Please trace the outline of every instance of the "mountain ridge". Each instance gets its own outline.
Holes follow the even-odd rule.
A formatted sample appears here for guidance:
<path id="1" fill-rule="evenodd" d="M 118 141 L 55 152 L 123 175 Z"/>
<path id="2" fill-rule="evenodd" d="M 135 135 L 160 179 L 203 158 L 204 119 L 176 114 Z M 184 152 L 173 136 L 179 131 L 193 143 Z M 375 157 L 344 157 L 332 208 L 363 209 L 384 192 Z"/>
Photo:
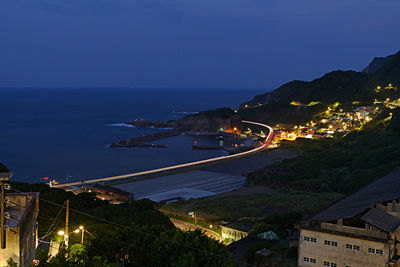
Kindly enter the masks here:
<path id="1" fill-rule="evenodd" d="M 400 51 L 395 54 L 382 58 L 374 58 L 369 65 L 365 68 L 363 72 L 335 70 L 311 81 L 301 81 L 297 80 L 289 82 L 270 92 L 253 97 L 250 101 L 245 102 L 240 105 L 238 112 L 243 119 L 256 119 L 262 122 L 270 123 L 287 122 L 297 122 L 300 116 L 304 120 L 308 120 L 312 114 L 324 110 L 326 106 L 337 101 L 345 105 L 355 101 L 363 103 L 368 103 L 374 100 L 377 94 L 375 90 L 377 86 L 385 86 L 391 83 L 396 84 L 400 84 Z M 309 103 L 318 103 L 317 106 L 305 108 Z M 290 105 L 293 101 L 300 104 L 296 106 Z"/>

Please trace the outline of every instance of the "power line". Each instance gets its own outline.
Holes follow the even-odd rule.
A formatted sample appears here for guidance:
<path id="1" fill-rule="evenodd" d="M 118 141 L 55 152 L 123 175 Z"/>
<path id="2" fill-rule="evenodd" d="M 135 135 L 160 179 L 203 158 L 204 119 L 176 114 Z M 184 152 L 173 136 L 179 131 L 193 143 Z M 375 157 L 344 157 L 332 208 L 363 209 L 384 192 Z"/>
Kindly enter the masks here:
<path id="1" fill-rule="evenodd" d="M 70 210 L 76 213 L 90 217 L 101 221 L 105 223 L 111 224 L 118 227 L 122 228 L 126 228 L 138 233 L 152 237 L 161 240 L 165 242 L 173 243 L 182 247 L 204 253 L 204 254 L 221 258 L 228 259 L 232 259 L 225 256 L 217 254 L 204 250 L 191 246 L 184 244 L 182 244 L 173 240 L 165 239 L 153 234 L 135 229 L 131 227 L 110 221 L 81 211 L 73 209 L 70 208 Z M 61 206 L 60 204 L 41 198 L 41 200 L 57 206 Z M 254 266 L 244 262 L 236 261 L 238 262 L 249 266 Z"/>
<path id="2" fill-rule="evenodd" d="M 60 215 L 64 207 L 61 207 L 56 217 L 51 225 L 48 230 L 43 237 L 39 238 L 38 237 L 39 241 L 44 239 L 50 235 L 50 234 L 54 232 L 56 226 Z M 54 229 L 51 228 L 54 227 Z"/>
<path id="3" fill-rule="evenodd" d="M 163 238 L 156 235 L 133 228 L 126 225 L 124 225 L 93 215 L 78 210 L 72 209 L 70 207 L 70 211 L 101 221 L 105 223 L 113 225 L 118 227 L 123 228 L 129 229 L 135 232 L 154 238 L 158 239 L 165 242 L 172 243 L 185 248 L 195 250 L 195 251 L 203 253 L 208 256 L 216 257 L 224 259 L 234 259 L 218 254 L 217 254 L 201 249 L 188 245 L 180 243 L 174 240 L 166 239 Z M 39 200 L 41 200 L 50 204 L 63 208 L 64 206 L 59 204 L 52 201 L 47 200 L 43 198 L 39 197 Z M 236 262 L 243 264 L 247 266 L 254 266 L 248 263 L 236 260 Z M 24 192 L 14 189 L 16 191 L 21 193 L 25 193 Z"/>

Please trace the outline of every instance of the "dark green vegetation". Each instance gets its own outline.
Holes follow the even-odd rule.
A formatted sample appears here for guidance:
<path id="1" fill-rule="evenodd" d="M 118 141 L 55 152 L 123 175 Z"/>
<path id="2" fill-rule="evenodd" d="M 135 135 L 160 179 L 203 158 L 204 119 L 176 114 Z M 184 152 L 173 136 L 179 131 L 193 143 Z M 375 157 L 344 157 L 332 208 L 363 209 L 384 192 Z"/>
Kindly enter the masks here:
<path id="1" fill-rule="evenodd" d="M 186 116 L 188 118 L 195 118 L 199 116 L 203 116 L 211 119 L 217 116 L 221 118 L 225 119 L 229 118 L 234 115 L 234 113 L 232 109 L 228 108 L 216 108 L 218 109 L 204 111 L 194 114 Z"/>
<path id="2" fill-rule="evenodd" d="M 9 172 L 9 171 L 6 166 L 1 163 L 0 164 L 0 173 L 3 172 Z"/>
<path id="3" fill-rule="evenodd" d="M 282 161 L 269 167 L 269 174 L 262 177 L 268 184 L 280 187 L 287 187 L 316 192 L 332 192 L 344 194 L 349 194 L 379 178 L 386 174 L 391 170 L 400 165 L 400 111 L 394 110 L 384 110 L 378 117 L 369 123 L 360 131 L 354 131 L 344 137 L 338 137 L 331 139 L 311 140 L 303 139 L 299 139 L 295 142 L 287 142 L 282 144 L 282 146 L 296 151 L 302 154 L 299 157 Z"/>
<path id="4" fill-rule="evenodd" d="M 250 101 L 242 104 L 238 112 L 242 118 L 257 121 L 271 123 L 296 123 L 308 121 L 317 113 L 326 109 L 327 106 L 337 101 L 346 106 L 354 101 L 358 101 L 362 104 L 371 104 L 375 98 L 384 99 L 396 92 L 390 91 L 377 94 L 375 90 L 378 86 L 384 87 L 391 83 L 398 86 L 400 83 L 400 51 L 398 53 L 381 62 L 372 68 L 374 72 L 368 73 L 349 71 L 334 71 L 310 82 L 298 81 L 292 81 L 269 93 L 256 96 Z M 290 106 L 291 101 L 296 101 L 306 104 L 315 101 L 321 102 L 321 104 L 309 107 Z"/>
<path id="5" fill-rule="evenodd" d="M 261 217 L 278 212 L 291 210 L 305 214 L 312 214 L 322 209 L 343 196 L 335 192 L 321 193 L 310 192 L 298 190 L 278 190 L 274 193 L 268 194 L 255 194 L 238 196 L 234 195 L 207 198 L 193 199 L 173 203 L 163 206 L 163 209 L 175 212 L 186 212 L 195 210 L 201 217 L 208 217 L 212 216 L 209 220 L 240 220 L 249 217 Z"/>
<path id="6" fill-rule="evenodd" d="M 213 240 L 209 239 L 200 232 L 194 232 L 188 233 L 177 230 L 166 216 L 159 212 L 155 203 L 148 200 L 134 201 L 117 205 L 112 205 L 107 202 L 95 198 L 94 193 L 85 193 L 77 195 L 58 189 L 50 188 L 44 184 L 11 183 L 12 188 L 18 191 L 40 192 L 39 237 L 45 237 L 61 241 L 56 232 L 64 229 L 65 209 L 51 203 L 46 200 L 62 205 L 66 199 L 70 199 L 70 245 L 67 258 L 64 257 L 65 253 L 61 252 L 58 257 L 53 258 L 50 263 L 46 263 L 46 253 L 39 251 L 37 257 L 42 259 L 40 266 L 174 266 L 232 266 L 233 262 L 229 253 L 224 246 Z M 80 226 L 84 226 L 91 234 L 85 234 L 84 246 L 79 245 L 81 235 L 72 232 Z M 78 211 L 98 217 L 96 218 L 77 212 Z"/>
<path id="7" fill-rule="evenodd" d="M 268 230 L 273 230 L 282 238 L 278 244 L 255 243 L 247 252 L 244 257 L 247 262 L 255 262 L 254 252 L 264 247 L 273 249 L 272 259 L 268 262 L 284 266 L 295 265 L 296 251 L 290 250 L 285 229 L 292 227 L 284 222 L 295 223 L 320 211 L 332 203 L 383 176 L 400 165 L 400 111 L 380 107 L 380 115 L 361 128 L 349 133 L 345 136 L 337 135 L 330 139 L 311 140 L 307 139 L 298 139 L 294 142 L 282 142 L 281 148 L 297 152 L 300 156 L 276 163 L 259 172 L 251 174 L 247 182 L 266 185 L 273 190 L 265 194 L 231 195 L 218 196 L 193 200 L 194 199 L 168 205 L 164 208 L 174 212 L 195 210 L 199 214 L 214 220 L 226 219 L 243 221 L 252 225 L 251 235 Z M 277 124 L 295 124 L 321 120 L 321 113 L 334 103 L 339 102 L 339 109 L 349 113 L 356 106 L 372 106 L 375 100 L 398 99 L 400 95 L 400 52 L 387 58 L 375 59 L 364 72 L 346 71 L 333 71 L 311 82 L 295 81 L 286 84 L 272 92 L 254 97 L 251 101 L 242 104 L 238 112 L 242 119 Z M 302 214 L 288 219 L 285 214 Z M 278 216 L 277 223 L 269 221 L 274 216 Z"/>
<path id="8" fill-rule="evenodd" d="M 272 230 L 281 238 L 278 242 L 262 241 L 258 241 L 250 246 L 244 256 L 243 260 L 251 264 L 260 260 L 253 254 L 257 251 L 263 248 L 270 248 L 273 252 L 269 264 L 277 266 L 296 266 L 296 252 L 289 248 L 287 230 L 293 228 L 293 224 L 299 221 L 305 216 L 316 213 L 342 197 L 344 195 L 333 192 L 310 192 L 303 190 L 280 189 L 268 194 L 231 195 L 225 196 L 194 199 L 164 205 L 163 209 L 173 212 L 185 214 L 189 211 L 195 211 L 200 218 L 208 218 L 208 223 L 214 224 L 219 222 L 219 220 L 227 220 L 238 221 L 253 226 L 248 234 L 253 235 L 267 231 Z"/>
<path id="9" fill-rule="evenodd" d="M 205 111 L 183 117 L 175 122 L 179 128 L 186 130 L 199 131 L 203 131 L 216 132 L 221 128 L 232 127 L 233 125 L 237 126 L 240 125 L 241 121 L 240 117 L 230 108 L 217 108 L 219 109 Z"/>

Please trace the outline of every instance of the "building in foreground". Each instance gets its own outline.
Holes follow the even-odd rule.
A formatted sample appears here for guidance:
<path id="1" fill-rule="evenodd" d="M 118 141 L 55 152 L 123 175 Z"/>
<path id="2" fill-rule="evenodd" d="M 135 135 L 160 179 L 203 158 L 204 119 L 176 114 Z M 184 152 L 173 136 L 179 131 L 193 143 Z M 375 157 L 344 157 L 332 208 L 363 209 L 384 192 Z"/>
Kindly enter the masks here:
<path id="1" fill-rule="evenodd" d="M 298 265 L 304 267 L 313 266 L 350 267 L 373 266 L 400 266 L 400 186 L 398 182 L 399 169 L 397 171 L 366 187 L 355 194 L 340 201 L 314 217 L 306 223 L 299 226 L 299 238 Z"/>
<path id="2" fill-rule="evenodd" d="M 0 267 L 7 266 L 7 260 L 11 258 L 20 266 L 30 266 L 34 258 L 37 245 L 37 218 L 39 210 L 38 193 L 15 193 L 10 194 L 6 194 L 6 211 L 9 215 L 9 219 L 6 220 L 6 226 L 8 230 L 6 232 L 6 249 L 0 249 Z"/>

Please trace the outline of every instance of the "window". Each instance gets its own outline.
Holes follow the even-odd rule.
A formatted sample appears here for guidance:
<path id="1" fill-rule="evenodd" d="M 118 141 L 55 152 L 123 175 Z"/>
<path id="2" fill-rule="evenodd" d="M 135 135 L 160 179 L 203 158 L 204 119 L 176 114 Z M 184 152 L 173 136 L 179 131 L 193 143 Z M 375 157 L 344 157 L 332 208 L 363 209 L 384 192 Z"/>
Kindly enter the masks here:
<path id="1" fill-rule="evenodd" d="M 331 267 L 337 267 L 337 264 L 335 263 L 331 263 Z"/>
<path id="2" fill-rule="evenodd" d="M 346 248 L 348 249 L 352 249 L 353 246 L 350 244 L 346 244 Z"/>
<path id="3" fill-rule="evenodd" d="M 314 242 L 315 243 L 316 242 L 316 238 L 304 236 L 304 240 L 307 241 Z"/>
<path id="4" fill-rule="evenodd" d="M 304 262 L 307 262 L 316 263 L 316 259 L 305 257 L 303 259 Z"/>
<path id="5" fill-rule="evenodd" d="M 376 255 L 377 254 L 383 255 L 383 251 L 381 250 L 376 249 L 375 253 L 376 251 Z"/>
<path id="6" fill-rule="evenodd" d="M 368 247 L 368 252 L 371 253 L 375 253 L 375 249 L 369 248 Z"/>
<path id="7" fill-rule="evenodd" d="M 338 245 L 338 243 L 334 241 L 330 241 L 326 240 L 324 242 L 325 245 L 336 246 Z"/>
<path id="8" fill-rule="evenodd" d="M 330 266 L 330 263 L 325 261 L 324 262 L 324 266 Z"/>

